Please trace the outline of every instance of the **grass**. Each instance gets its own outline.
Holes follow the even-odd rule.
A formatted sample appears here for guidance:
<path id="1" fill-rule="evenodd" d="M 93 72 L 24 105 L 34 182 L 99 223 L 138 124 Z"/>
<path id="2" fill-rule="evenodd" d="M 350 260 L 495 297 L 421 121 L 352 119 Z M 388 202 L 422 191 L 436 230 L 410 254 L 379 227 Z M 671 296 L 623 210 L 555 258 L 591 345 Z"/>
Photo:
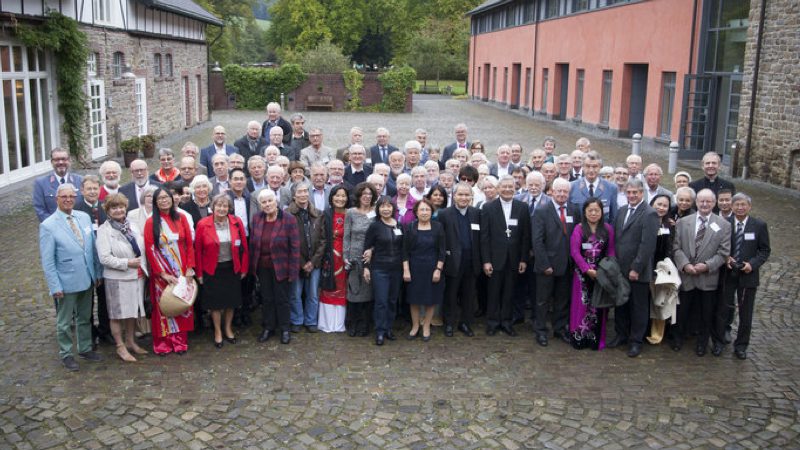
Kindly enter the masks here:
<path id="1" fill-rule="evenodd" d="M 269 20 L 259 19 L 255 19 L 257 24 L 261 29 L 263 31 L 268 30 L 271 25 L 271 21 Z"/>
<path id="2" fill-rule="evenodd" d="M 440 93 L 445 93 L 445 90 L 448 85 L 452 86 L 451 95 L 464 95 L 466 92 L 466 81 L 462 80 L 439 80 L 438 87 Z M 436 80 L 427 80 L 427 90 L 424 92 L 420 92 L 421 89 L 425 84 L 423 80 L 416 80 L 415 93 L 436 93 L 430 89 L 436 88 Z"/>

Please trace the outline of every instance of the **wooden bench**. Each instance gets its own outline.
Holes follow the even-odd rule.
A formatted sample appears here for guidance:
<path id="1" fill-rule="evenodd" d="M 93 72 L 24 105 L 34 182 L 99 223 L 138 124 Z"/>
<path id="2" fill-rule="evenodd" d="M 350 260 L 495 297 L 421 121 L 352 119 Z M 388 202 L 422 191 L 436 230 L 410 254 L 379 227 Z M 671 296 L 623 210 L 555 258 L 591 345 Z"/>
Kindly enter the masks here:
<path id="1" fill-rule="evenodd" d="M 307 97 L 305 104 L 306 109 L 316 108 L 329 110 L 332 111 L 334 110 L 334 103 L 333 96 L 327 95 L 311 95 Z"/>

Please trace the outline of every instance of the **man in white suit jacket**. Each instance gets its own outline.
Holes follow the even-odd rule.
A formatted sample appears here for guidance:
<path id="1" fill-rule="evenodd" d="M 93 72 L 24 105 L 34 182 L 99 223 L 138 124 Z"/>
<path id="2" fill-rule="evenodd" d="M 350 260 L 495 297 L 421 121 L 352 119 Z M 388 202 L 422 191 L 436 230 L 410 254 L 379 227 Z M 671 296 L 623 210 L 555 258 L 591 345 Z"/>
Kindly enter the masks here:
<path id="1" fill-rule="evenodd" d="M 54 298 L 57 314 L 57 338 L 63 365 L 69 370 L 74 371 L 78 370 L 78 365 L 72 354 L 72 321 L 74 315 L 78 356 L 91 361 L 98 361 L 103 358 L 92 350 L 91 324 L 92 290 L 102 277 L 102 268 L 97 257 L 91 218 L 85 213 L 73 209 L 77 196 L 77 191 L 73 185 L 66 183 L 59 186 L 56 192 L 57 210 L 41 223 L 39 231 L 39 241 L 42 266 L 50 294 Z"/>

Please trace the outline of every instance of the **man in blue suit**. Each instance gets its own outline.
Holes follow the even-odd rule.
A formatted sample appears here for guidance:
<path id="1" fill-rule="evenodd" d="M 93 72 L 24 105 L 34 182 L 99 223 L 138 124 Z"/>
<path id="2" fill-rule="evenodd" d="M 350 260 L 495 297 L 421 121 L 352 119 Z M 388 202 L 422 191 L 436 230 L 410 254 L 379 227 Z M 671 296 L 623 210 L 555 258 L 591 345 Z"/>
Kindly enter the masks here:
<path id="1" fill-rule="evenodd" d="M 71 371 L 77 371 L 79 367 L 72 354 L 72 322 L 74 316 L 78 356 L 89 361 L 99 361 L 103 358 L 92 350 L 91 317 L 93 287 L 102 280 L 102 267 L 97 256 L 91 218 L 85 213 L 73 209 L 77 198 L 77 191 L 72 184 L 66 183 L 58 187 L 56 193 L 57 210 L 40 225 L 39 238 L 41 261 L 50 295 L 54 298 L 57 314 L 57 336 L 62 362 L 65 368 Z"/>
<path id="2" fill-rule="evenodd" d="M 594 151 L 590 151 L 584 155 L 583 170 L 583 176 L 571 182 L 571 186 L 569 196 L 569 203 L 574 206 L 578 211 L 582 211 L 583 205 L 587 199 L 594 197 L 600 199 L 603 204 L 603 211 L 605 223 L 613 223 L 617 210 L 617 189 L 616 185 L 598 176 L 601 165 L 601 161 L 599 155 Z"/>
<path id="3" fill-rule="evenodd" d="M 33 197 L 33 205 L 39 221 L 41 223 L 56 211 L 57 207 L 56 202 L 56 191 L 59 186 L 66 183 L 70 183 L 74 186 L 80 186 L 83 178 L 79 175 L 68 173 L 71 166 L 70 157 L 68 151 L 57 147 L 52 149 L 50 153 L 50 158 L 54 171 L 37 179 L 34 184 Z"/>
<path id="4" fill-rule="evenodd" d="M 224 126 L 216 126 L 213 130 L 213 143 L 201 150 L 200 160 L 200 164 L 207 168 L 207 176 L 210 177 L 214 176 L 213 168 L 211 159 L 216 153 L 230 155 L 237 152 L 236 147 L 225 143 L 226 133 Z"/>

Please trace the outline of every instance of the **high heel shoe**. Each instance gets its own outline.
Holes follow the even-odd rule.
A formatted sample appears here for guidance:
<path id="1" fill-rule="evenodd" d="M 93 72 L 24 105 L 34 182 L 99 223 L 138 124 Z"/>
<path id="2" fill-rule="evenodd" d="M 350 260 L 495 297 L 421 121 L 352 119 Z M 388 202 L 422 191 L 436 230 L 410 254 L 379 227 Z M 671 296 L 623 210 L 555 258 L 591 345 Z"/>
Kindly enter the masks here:
<path id="1" fill-rule="evenodd" d="M 148 352 L 134 343 L 126 346 L 129 350 L 138 355 L 143 355 L 148 354 Z"/>
<path id="2" fill-rule="evenodd" d="M 223 348 L 223 341 L 216 342 L 215 340 L 214 345 L 217 349 L 219 349 Z"/>
<path id="3" fill-rule="evenodd" d="M 137 361 L 128 351 L 124 344 L 118 344 L 116 350 L 117 354 L 120 358 L 121 359 L 126 362 L 135 362 Z"/>
<path id="4" fill-rule="evenodd" d="M 228 342 L 230 344 L 235 344 L 237 343 L 237 339 L 236 336 L 230 337 L 224 336 L 224 340 Z"/>
<path id="5" fill-rule="evenodd" d="M 419 327 L 416 332 L 412 333 L 410 333 L 405 337 L 409 340 L 413 340 L 417 338 L 419 334 Z"/>

